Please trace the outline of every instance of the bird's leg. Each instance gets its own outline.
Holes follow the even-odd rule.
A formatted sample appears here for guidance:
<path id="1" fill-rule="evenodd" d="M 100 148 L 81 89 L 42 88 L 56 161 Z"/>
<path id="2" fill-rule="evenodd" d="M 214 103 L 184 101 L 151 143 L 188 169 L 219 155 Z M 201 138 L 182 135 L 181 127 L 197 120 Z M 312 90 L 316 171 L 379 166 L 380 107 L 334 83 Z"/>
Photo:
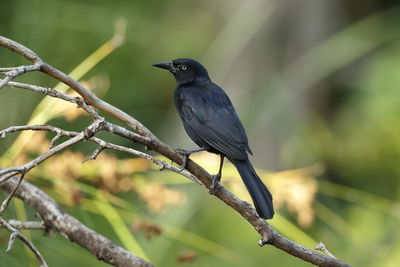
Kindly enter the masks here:
<path id="1" fill-rule="evenodd" d="M 184 157 L 183 158 L 182 164 L 179 171 L 183 171 L 186 167 L 187 163 L 187 161 L 190 155 L 194 153 L 199 152 L 206 150 L 205 148 L 199 147 L 201 148 L 191 150 L 187 150 L 181 149 L 180 148 L 176 149 L 179 153 L 183 154 Z"/>
<path id="2" fill-rule="evenodd" d="M 211 194 L 215 194 L 216 190 L 218 189 L 220 180 L 221 180 L 222 174 L 222 169 L 224 161 L 225 156 L 224 155 L 220 155 L 220 163 L 219 172 L 215 175 L 213 175 L 213 178 L 212 183 L 210 187 L 209 193 Z"/>

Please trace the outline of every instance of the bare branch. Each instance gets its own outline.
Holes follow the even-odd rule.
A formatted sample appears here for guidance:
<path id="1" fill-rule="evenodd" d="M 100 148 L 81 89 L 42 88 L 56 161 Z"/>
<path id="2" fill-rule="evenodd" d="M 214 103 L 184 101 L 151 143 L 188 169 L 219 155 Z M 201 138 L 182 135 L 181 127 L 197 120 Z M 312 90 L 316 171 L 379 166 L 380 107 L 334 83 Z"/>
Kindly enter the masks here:
<path id="1" fill-rule="evenodd" d="M 84 225 L 79 221 L 67 213 L 50 197 L 44 192 L 26 181 L 23 181 L 20 186 L 15 195 L 27 204 L 33 207 L 39 214 L 48 228 L 58 232 L 69 240 L 78 244 L 100 260 L 116 266 L 132 267 L 145 266 L 154 266 L 122 248 Z M 18 179 L 14 177 L 0 185 L 0 187 L 9 192 L 14 188 Z M 0 225 L 5 220 L 0 219 Z"/>
<path id="2" fill-rule="evenodd" d="M 12 232 L 12 234 L 10 236 L 8 245 L 6 251 L 8 254 L 12 249 L 15 241 L 18 236 L 16 232 Z M 7 228 L 6 224 L 5 227 Z"/>
<path id="3" fill-rule="evenodd" d="M 8 206 L 11 200 L 15 193 L 22 181 L 25 175 L 26 174 L 22 174 L 19 179 L 19 180 L 17 184 L 13 190 L 9 195 L 3 202 L 0 207 L 0 216 L 2 215 L 5 210 Z"/>
<path id="4" fill-rule="evenodd" d="M 83 97 L 84 101 L 90 105 L 104 111 L 125 123 L 129 125 L 130 127 L 143 136 L 151 137 L 155 136 L 151 132 L 138 121 L 126 113 L 119 109 L 100 99 L 88 90 L 78 82 L 66 74 L 44 62 L 34 53 L 26 47 L 10 39 L 0 36 L 0 45 L 9 49 L 23 56 L 27 59 L 33 63 L 41 63 L 41 71 L 60 81 L 64 83 Z"/>
<path id="5" fill-rule="evenodd" d="M 21 229 L 40 230 L 46 230 L 46 227 L 43 221 L 24 221 L 24 222 L 16 220 L 10 220 L 9 219 L 8 224 L 17 229 Z"/>
<path id="6" fill-rule="evenodd" d="M 189 172 L 185 170 L 183 171 L 179 168 L 169 164 L 161 160 L 143 152 L 138 151 L 134 149 L 106 142 L 98 137 L 92 137 L 87 140 L 95 143 L 99 145 L 99 148 L 95 150 L 93 154 L 87 159 L 84 162 L 91 159 L 94 160 L 101 151 L 106 148 L 123 152 L 146 159 L 150 161 L 159 166 L 159 170 L 168 170 L 173 171 L 186 177 L 200 185 L 203 185 L 196 177 Z M 70 137 L 76 137 L 80 132 L 67 131 L 50 125 L 35 125 L 27 126 L 23 126 L 13 126 L 0 131 L 0 136 L 4 138 L 7 134 L 22 131 L 28 130 L 41 131 L 46 131 L 55 132 L 56 136 L 52 139 L 51 143 L 53 143 L 55 139 L 65 136 Z M 143 140 L 148 141 L 149 139 L 145 137 L 140 136 L 121 127 L 107 122 L 104 122 L 103 130 L 113 132 L 118 134 L 130 140 Z M 16 174 L 15 173 L 9 176 L 10 177 Z M 50 148 L 53 148 L 52 144 Z"/>
<path id="7" fill-rule="evenodd" d="M 0 72 L 2 72 L 7 71 L 4 73 L 6 76 L 6 78 L 0 82 L 0 89 L 6 85 L 13 79 L 18 76 L 23 74 L 27 72 L 35 71 L 40 70 L 41 64 L 39 63 L 37 63 L 33 65 L 14 67 L 15 68 L 0 68 Z"/>
<path id="8" fill-rule="evenodd" d="M 76 98 L 76 103 L 90 114 L 94 119 L 99 118 L 93 107 L 103 111 L 131 127 L 137 134 L 129 131 L 119 126 L 103 121 L 103 129 L 143 145 L 148 148 L 161 154 L 170 159 L 178 164 L 182 164 L 183 156 L 175 150 L 161 141 L 150 131 L 138 121 L 121 110 L 102 100 L 97 97 L 78 82 L 59 70 L 44 62 L 34 53 L 26 47 L 6 38 L 0 36 L 0 45 L 5 47 L 23 56 L 35 64 L 39 63 L 41 66 L 40 70 L 59 81 L 63 82 L 79 94 L 82 98 Z M 349 265 L 339 260 L 304 247 L 280 235 L 265 221 L 258 216 L 254 208 L 222 187 L 216 191 L 215 196 L 223 201 L 235 210 L 250 223 L 261 236 L 260 245 L 270 244 L 292 255 L 314 264 L 321 266 L 347 266 Z M 212 176 L 198 165 L 189 159 L 185 168 L 204 185 L 209 189 L 212 183 Z M 63 143 L 51 149 L 52 150 L 69 141 L 79 142 L 85 140 L 94 140 L 92 132 L 89 130 L 84 132 L 83 139 L 79 138 L 78 135 Z M 168 168 L 164 162 L 154 162 L 158 160 L 143 153 L 142 157 L 147 157 L 155 163 L 159 165 L 160 169 Z M 9 168 L 7 176 L 21 172 L 20 168 L 16 167 L 14 168 Z M 139 154 L 143 152 L 133 150 L 131 154 L 135 153 Z M 5 174 L 0 171 L 0 175 Z M 5 180 L 3 176 L 2 181 Z"/>
<path id="9" fill-rule="evenodd" d="M 8 85 L 9 86 L 16 88 L 18 88 L 32 91 L 37 92 L 63 100 L 74 103 L 76 103 L 75 97 L 73 97 L 57 91 L 51 88 L 48 88 L 29 84 L 17 82 L 9 82 Z M 0 82 L 2 82 L 1 78 Z"/>
<path id="10" fill-rule="evenodd" d="M 0 83 L 0 89 L 6 85 L 11 81 L 13 77 L 11 76 L 7 76 L 6 78 L 1 80 Z"/>
<path id="11" fill-rule="evenodd" d="M 336 259 L 336 258 L 333 254 L 328 251 L 325 245 L 321 242 L 319 242 L 315 247 L 315 249 L 321 251 L 327 255 Z"/>
<path id="12" fill-rule="evenodd" d="M 18 173 L 24 174 L 33 168 L 59 151 L 71 145 L 81 141 L 92 139 L 95 133 L 102 129 L 104 121 L 97 113 L 80 98 L 74 98 L 56 91 L 52 89 L 19 83 L 10 82 L 11 79 L 31 69 L 22 66 L 12 70 L 9 68 L 1 70 L 7 71 L 5 79 L 0 80 L 0 84 L 3 86 L 9 83 L 12 86 L 36 91 L 74 103 L 89 113 L 93 118 L 96 121 L 80 133 L 76 133 L 71 139 L 59 145 L 54 146 L 55 141 L 67 133 L 60 129 L 50 128 L 46 126 L 30 127 L 19 127 L 19 129 L 11 127 L 6 131 L 0 131 L 0 137 L 4 138 L 8 132 L 12 132 L 30 129 L 31 130 L 47 130 L 57 132 L 56 136 L 52 141 L 52 146 L 49 151 L 26 164 L 21 166 L 0 170 L 0 186 L 4 186 L 4 184 L 8 184 L 7 180 L 12 176 Z M 152 266 L 152 265 L 116 246 L 102 236 L 91 235 L 97 240 L 90 245 L 93 249 L 92 253 L 105 261 L 118 266 Z M 0 36 L 0 44 L 7 47 L 13 51 L 18 53 L 24 50 L 25 57 L 37 66 L 43 67 L 43 62 L 37 55 L 27 48 L 9 39 Z M 15 238 L 19 238 L 25 242 L 33 249 L 35 248 L 15 229 L 0 217 L 1 221 L 1 225 L 14 232 L 10 235 L 9 249 L 12 248 Z M 121 41 L 119 34 L 124 30 L 120 22 L 120 28 L 111 42 L 112 45 L 119 45 Z M 5 201 L 4 210 L 9 201 L 19 187 L 16 185 L 9 198 Z M 131 133 L 131 138 L 136 136 L 136 139 L 141 139 L 136 133 Z M 70 224 L 75 229 L 71 229 L 76 232 L 76 224 Z M 43 260 L 42 266 L 47 266 Z M 42 213 L 41 217 L 46 218 Z M 41 254 L 37 254 L 39 259 Z M 86 238 L 84 235 L 80 237 Z M 77 233 L 82 235 L 82 232 Z M 98 241 L 104 241 L 99 243 Z"/>
<path id="13" fill-rule="evenodd" d="M 10 252 L 12 249 L 16 238 L 20 239 L 25 245 L 29 247 L 31 251 L 35 254 L 36 258 L 40 261 L 41 266 L 46 267 L 48 266 L 44 259 L 40 253 L 32 243 L 20 232 L 1 217 L 0 218 L 0 226 L 5 227 L 8 231 L 12 232 L 11 233 L 8 245 L 6 252 Z M 14 184 L 14 188 L 18 187 Z"/>
<path id="14" fill-rule="evenodd" d="M 186 171 L 181 171 L 181 169 L 172 165 L 169 164 L 157 158 L 150 156 L 150 155 L 143 152 L 138 151 L 131 148 L 127 148 L 123 146 L 116 145 L 111 143 L 104 142 L 104 141 L 97 138 L 93 138 L 91 141 L 98 143 L 99 145 L 104 147 L 105 148 L 111 149 L 119 151 L 128 153 L 132 155 L 140 157 L 148 160 L 159 166 L 160 171 L 161 170 L 169 170 L 175 172 L 184 176 L 188 178 L 194 182 L 200 185 L 203 185 L 196 177 L 189 172 L 185 170 Z"/>
<path id="15" fill-rule="evenodd" d="M 72 137 L 77 135 L 78 134 L 72 135 L 71 136 L 70 132 L 60 129 L 60 128 L 49 125 L 25 125 L 21 126 L 12 126 L 7 128 L 0 131 L 0 134 L 1 138 L 5 138 L 7 134 L 23 131 L 29 130 L 38 131 L 49 131 L 54 132 L 61 136 L 68 136 Z"/>
<path id="16" fill-rule="evenodd" d="M 21 173 L 22 175 L 23 171 L 21 170 L 12 170 L 3 175 L 0 179 L 0 185 L 2 181 L 6 181 L 13 176 L 19 173 Z"/>
<path id="17" fill-rule="evenodd" d="M 18 76 L 23 74 L 29 71 L 33 71 L 41 69 L 40 68 L 40 64 L 34 64 L 36 65 L 22 66 L 21 66 L 13 68 L 4 68 L 7 69 L 12 69 L 4 73 L 6 76 L 6 78 L 0 81 L 0 89 L 6 85 L 13 79 Z M 1 69 L 0 71 L 1 73 Z"/>
<path id="18" fill-rule="evenodd" d="M 93 117 L 96 119 L 101 118 L 94 109 L 86 104 L 81 98 L 68 96 L 68 95 L 61 93 L 53 89 L 27 84 L 12 82 L 8 84 L 13 87 L 18 88 L 25 89 L 33 91 L 38 92 L 76 104 L 83 109 Z M 106 130 L 110 132 L 121 136 L 127 139 L 138 143 L 151 142 L 151 138 L 146 137 L 139 135 L 120 126 L 111 123 L 105 122 L 104 126 Z M 4 136 L 0 132 L 0 137 Z M 22 125 L 18 127 L 23 127 Z"/>
<path id="19" fill-rule="evenodd" d="M 100 153 L 107 147 L 102 144 L 100 144 L 96 150 L 92 153 L 90 157 L 86 158 L 82 163 L 86 163 L 84 162 L 91 160 L 95 160 Z"/>
<path id="20" fill-rule="evenodd" d="M 50 143 L 50 149 L 51 149 L 55 146 L 55 142 L 59 139 L 63 137 L 63 134 L 61 132 L 57 132 L 57 133 L 52 139 Z"/>
<path id="21" fill-rule="evenodd" d="M 13 167 L 7 168 L 0 170 L 0 184 L 10 178 L 10 173 L 19 173 L 24 174 L 26 173 L 36 166 L 52 156 L 58 152 L 74 144 L 87 139 L 91 138 L 96 132 L 100 131 L 103 124 L 103 120 L 96 120 L 84 130 L 82 132 L 68 140 L 50 149 L 50 150 L 31 161 L 23 165 L 17 167 Z"/>
<path id="22" fill-rule="evenodd" d="M 40 63 L 42 60 L 33 51 L 21 44 L 5 37 L 1 36 L 0 37 L 0 45 L 9 49 L 12 51 L 17 53 L 23 56 L 29 61 L 30 61 L 35 64 L 36 63 Z"/>

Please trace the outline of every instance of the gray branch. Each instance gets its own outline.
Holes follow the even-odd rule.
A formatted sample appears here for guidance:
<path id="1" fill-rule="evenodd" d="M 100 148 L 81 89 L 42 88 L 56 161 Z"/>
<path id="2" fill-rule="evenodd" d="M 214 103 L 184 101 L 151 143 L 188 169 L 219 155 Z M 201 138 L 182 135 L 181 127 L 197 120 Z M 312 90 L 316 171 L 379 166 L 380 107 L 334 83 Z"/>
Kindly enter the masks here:
<path id="1" fill-rule="evenodd" d="M 15 67 L 11 68 L 0 68 L 0 72 L 4 72 L 6 78 L 0 81 L 0 89 L 6 85 L 13 79 L 18 76 L 23 74 L 27 72 L 36 71 L 40 69 L 41 65 L 40 63 L 35 63 L 34 65 L 24 66 Z"/>
<path id="2" fill-rule="evenodd" d="M 42 72 L 64 83 L 79 94 L 82 98 L 76 98 L 77 104 L 91 115 L 95 120 L 97 115 L 93 108 L 98 109 L 114 117 L 120 121 L 128 125 L 135 133 L 129 131 L 122 127 L 105 122 L 104 129 L 118 135 L 143 145 L 150 149 L 159 153 L 178 164 L 182 164 L 183 160 L 183 156 L 175 150 L 160 140 L 150 131 L 138 121 L 123 111 L 100 99 L 75 80 L 59 70 L 44 62 L 33 52 L 24 46 L 10 39 L 0 36 L 0 45 L 9 49 L 23 56 L 34 64 L 39 64 Z M 260 245 L 270 244 L 294 256 L 319 266 L 348 266 L 348 264 L 340 260 L 320 253 L 300 245 L 284 237 L 278 233 L 265 221 L 258 216 L 254 208 L 222 187 L 214 195 L 236 211 L 252 225 L 261 236 Z M 212 176 L 201 167 L 189 159 L 186 166 L 187 170 L 202 183 L 205 187 L 209 189 L 212 183 Z M 52 220 L 51 217 L 47 217 L 46 224 L 56 224 L 60 228 L 60 222 Z M 7 176 L 14 175 L 21 171 L 18 169 L 11 169 Z M 10 86 L 14 86 L 17 84 L 8 81 Z M 28 184 L 23 182 L 19 190 L 22 190 L 22 186 Z M 159 165 L 162 170 L 166 165 Z M 89 140 L 92 136 L 86 137 Z M 11 179 L 7 184 L 15 179 Z M 74 223 L 80 223 L 75 220 Z"/>
<path id="3" fill-rule="evenodd" d="M 333 254 L 329 252 L 325 245 L 321 242 L 319 242 L 315 247 L 315 249 L 321 251 L 327 255 L 331 257 L 336 258 Z"/>
<path id="4" fill-rule="evenodd" d="M 58 232 L 69 240 L 78 244 L 89 251 L 94 256 L 101 260 L 116 266 L 132 267 L 145 266 L 154 266 L 135 255 L 125 250 L 112 242 L 103 236 L 97 233 L 84 225 L 79 221 L 64 211 L 54 200 L 41 190 L 28 182 L 23 181 L 14 195 L 34 208 L 43 220 L 46 227 L 50 229 Z M 12 177 L 7 181 L 0 185 L 1 188 L 9 192 L 11 192 L 18 182 L 18 177 Z M 0 217 L 0 222 L 4 222 L 1 219 Z"/>
<path id="5" fill-rule="evenodd" d="M 107 142 L 94 136 L 86 140 L 96 143 L 100 146 L 93 152 L 91 156 L 84 161 L 90 160 L 94 160 L 100 152 L 101 153 L 105 148 L 123 152 L 149 160 L 158 166 L 160 170 L 169 170 L 180 174 L 201 185 L 202 184 L 196 177 L 186 170 L 183 171 L 179 168 L 169 164 L 157 158 L 143 152 L 133 149 Z M 71 137 L 75 137 L 81 133 L 78 132 L 68 131 L 49 125 L 24 125 L 22 126 L 12 126 L 0 131 L 0 137 L 5 138 L 8 134 L 27 130 L 56 132 L 56 136 L 52 140 L 50 146 L 50 151 L 54 150 L 54 141 L 64 136 Z M 149 139 L 138 135 L 119 126 L 103 121 L 102 127 L 97 130 L 100 130 L 112 132 L 131 140 L 137 140 L 137 139 L 149 141 Z M 15 173 L 15 169 L 10 168 L 9 171 Z M 6 172 L 6 169 L 0 172 L 0 178 L 2 173 Z M 23 169 L 26 165 L 15 168 Z"/>
<path id="6" fill-rule="evenodd" d="M 10 238 L 9 241 L 6 252 L 10 252 L 12 249 L 16 238 L 20 239 L 34 254 L 39 261 L 41 265 L 39 266 L 43 267 L 47 267 L 48 266 L 44 259 L 40 253 L 32 243 L 19 231 L 1 217 L 0 218 L 0 226 L 5 228 L 9 231 L 11 232 Z M 17 181 L 13 188 L 17 188 L 19 182 Z M 9 190 L 11 195 L 13 189 Z"/>
<path id="7" fill-rule="evenodd" d="M 23 179 L 25 174 L 24 174 L 19 177 L 19 180 L 17 184 L 14 189 L 13 189 L 9 195 L 3 202 L 0 207 L 0 217 L 1 217 L 4 211 L 5 211 L 9 204 L 16 191 L 21 183 Z"/>
<path id="8" fill-rule="evenodd" d="M 46 227 L 43 221 L 22 221 L 14 220 L 10 220 L 9 219 L 8 224 L 17 229 L 22 229 L 39 230 L 46 230 Z"/>
<path id="9" fill-rule="evenodd" d="M 52 156 L 58 152 L 72 145 L 84 140 L 91 138 L 96 132 L 100 131 L 103 124 L 103 120 L 96 120 L 83 131 L 77 135 L 66 141 L 50 149 L 50 150 L 31 161 L 23 165 L 19 166 L 11 167 L 0 170 L 0 184 L 7 180 L 11 177 L 10 174 L 18 173 L 25 174 L 33 168 Z"/>

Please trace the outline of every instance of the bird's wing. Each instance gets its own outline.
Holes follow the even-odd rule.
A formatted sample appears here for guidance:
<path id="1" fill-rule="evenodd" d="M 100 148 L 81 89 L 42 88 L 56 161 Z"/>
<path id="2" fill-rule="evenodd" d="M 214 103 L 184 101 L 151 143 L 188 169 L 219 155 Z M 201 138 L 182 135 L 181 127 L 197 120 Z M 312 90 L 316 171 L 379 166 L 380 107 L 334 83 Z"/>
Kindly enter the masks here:
<path id="1" fill-rule="evenodd" d="M 233 107 L 231 102 L 223 90 L 214 84 L 213 87 L 203 90 L 200 94 L 195 91 L 184 96 L 181 103 L 181 110 L 184 123 L 189 127 L 206 143 L 214 149 L 231 158 L 236 159 L 243 159 L 247 158 L 247 151 L 251 153 L 245 131 Z"/>

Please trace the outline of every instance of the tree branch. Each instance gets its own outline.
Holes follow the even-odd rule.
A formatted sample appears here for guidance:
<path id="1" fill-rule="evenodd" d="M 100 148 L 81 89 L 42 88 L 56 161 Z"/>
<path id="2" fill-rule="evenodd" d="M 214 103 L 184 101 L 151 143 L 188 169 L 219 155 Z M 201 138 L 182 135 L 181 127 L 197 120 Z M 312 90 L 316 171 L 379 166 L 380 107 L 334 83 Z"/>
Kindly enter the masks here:
<path id="1" fill-rule="evenodd" d="M 25 57 L 34 64 L 40 64 L 40 71 L 64 83 L 69 86 L 81 96 L 83 100 L 80 106 L 94 117 L 96 114 L 91 107 L 85 106 L 85 103 L 104 112 L 111 115 L 120 121 L 127 124 L 131 128 L 139 134 L 130 132 L 122 127 L 105 122 L 104 128 L 111 132 L 138 143 L 144 145 L 148 148 L 161 154 L 179 164 L 182 164 L 183 156 L 175 150 L 161 141 L 150 131 L 138 121 L 121 110 L 100 99 L 84 87 L 78 82 L 59 70 L 44 62 L 34 53 L 23 45 L 9 39 L 0 36 L 0 45 L 1 45 Z M 250 223 L 261 236 L 260 245 L 270 244 L 308 262 L 321 266 L 347 266 L 349 265 L 335 258 L 324 255 L 318 252 L 304 247 L 282 236 L 278 233 L 265 221 L 258 216 L 254 208 L 222 187 L 214 195 L 231 207 Z M 198 178 L 203 185 L 209 189 L 212 183 L 212 176 L 201 167 L 189 159 L 186 168 L 191 174 Z"/>
<path id="2" fill-rule="evenodd" d="M 27 247 L 31 250 L 39 261 L 41 265 L 39 266 L 43 267 L 47 267 L 48 266 L 44 259 L 40 253 L 32 243 L 19 231 L 11 225 L 1 217 L 0 218 L 0 226 L 5 228 L 9 231 L 11 232 L 11 233 L 8 245 L 6 252 L 10 252 L 12 249 L 16 238 L 20 239 L 23 243 L 25 243 Z M 16 182 L 16 184 L 13 188 L 18 188 L 18 183 L 20 182 Z M 12 191 L 9 193 L 12 194 Z M 21 178 L 20 181 L 22 180 Z"/>
<path id="3" fill-rule="evenodd" d="M 22 221 L 14 220 L 10 220 L 9 219 L 8 224 L 17 229 L 22 229 L 39 230 L 46 230 L 46 227 L 43 221 Z M 2 227 L 4 227 L 3 225 Z"/>
<path id="4" fill-rule="evenodd" d="M 6 85 L 13 79 L 18 76 L 23 74 L 27 72 L 39 70 L 41 65 L 37 63 L 36 64 L 27 66 L 22 66 L 10 68 L 0 68 L 0 72 L 5 72 L 6 77 L 4 80 L 0 81 L 0 89 Z"/>
<path id="5" fill-rule="evenodd" d="M 20 185 L 25 175 L 26 174 L 24 174 L 19 177 L 19 180 L 17 184 L 14 189 L 13 189 L 9 195 L 3 202 L 0 207 L 0 215 L 1 217 L 4 211 L 5 211 L 9 204 L 16 191 Z"/>
<path id="6" fill-rule="evenodd" d="M 86 140 L 99 144 L 99 148 L 95 150 L 91 156 L 83 162 L 90 160 L 94 160 L 100 152 L 101 153 L 105 148 L 123 152 L 149 160 L 158 166 L 160 170 L 169 170 L 180 174 L 201 185 L 203 184 L 193 175 L 189 172 L 181 169 L 143 152 L 133 149 L 107 142 L 97 137 L 92 137 Z M 54 141 L 64 136 L 71 137 L 75 137 L 81 133 L 78 132 L 68 131 L 49 125 L 33 125 L 29 126 L 25 125 L 23 126 L 12 126 L 0 131 L 0 138 L 5 138 L 7 134 L 28 130 L 39 131 L 46 131 L 55 132 L 56 136 L 51 140 L 50 147 L 50 151 L 54 149 Z M 140 136 L 121 127 L 107 122 L 103 122 L 102 129 L 105 131 L 113 132 L 130 140 L 148 140 L 147 138 Z M 0 176 L 6 172 L 6 168 L 2 173 L 0 170 Z M 9 172 L 15 171 L 15 169 L 10 168 Z M 0 177 L 0 184 L 1 180 L 7 180 Z M 24 168 L 23 166 L 13 168 Z"/>
<path id="7" fill-rule="evenodd" d="M 69 240 L 78 244 L 82 247 L 86 249 L 100 260 L 116 266 L 132 267 L 145 266 L 154 266 L 120 247 L 101 235 L 92 230 L 70 215 L 65 212 L 54 200 L 41 190 L 27 182 L 23 181 L 14 195 L 34 208 L 39 214 L 43 220 L 46 227 L 50 229 L 58 232 Z M 11 192 L 18 182 L 17 177 L 13 177 L 0 185 L 1 188 L 9 192 Z"/>
<path id="8" fill-rule="evenodd" d="M 331 257 L 336 258 L 333 254 L 329 252 L 325 245 L 321 242 L 319 242 L 315 247 L 315 249 L 321 251 L 327 255 Z"/>
<path id="9" fill-rule="evenodd" d="M 58 152 L 66 148 L 83 140 L 90 139 L 96 132 L 100 131 L 103 124 L 103 120 L 96 120 L 83 131 L 77 135 L 66 141 L 50 149 L 50 150 L 31 161 L 23 165 L 14 167 L 6 168 L 0 170 L 0 184 L 10 178 L 10 173 L 13 174 L 18 173 L 25 174 L 32 169 L 44 161 Z"/>

